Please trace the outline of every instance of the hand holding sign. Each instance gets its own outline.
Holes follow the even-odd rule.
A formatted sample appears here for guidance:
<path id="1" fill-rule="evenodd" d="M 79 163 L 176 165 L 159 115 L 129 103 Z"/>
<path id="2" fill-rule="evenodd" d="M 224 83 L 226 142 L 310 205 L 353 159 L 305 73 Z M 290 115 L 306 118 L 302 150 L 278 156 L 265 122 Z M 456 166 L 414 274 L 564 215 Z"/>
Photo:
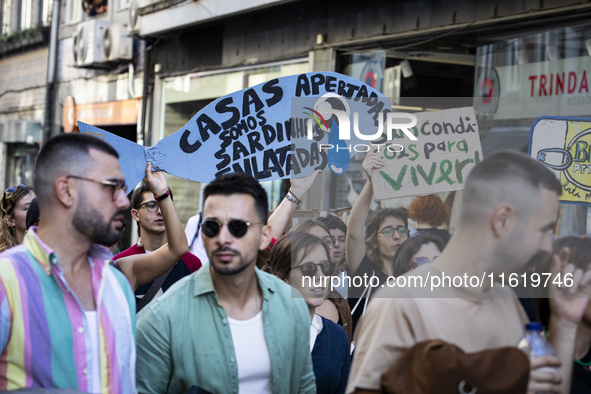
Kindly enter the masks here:
<path id="1" fill-rule="evenodd" d="M 163 171 L 158 171 L 152 172 L 151 167 L 151 163 L 147 162 L 146 168 L 144 182 L 151 190 L 155 197 L 164 194 L 168 190 L 168 186 Z"/>
<path id="2" fill-rule="evenodd" d="M 382 168 L 386 163 L 383 159 L 380 159 L 376 153 L 368 153 L 362 163 L 362 166 L 366 174 L 367 174 L 368 180 L 371 183 L 372 174 L 374 170 Z"/>
<path id="3" fill-rule="evenodd" d="M 290 189 L 297 198 L 301 200 L 311 187 L 314 182 L 316 178 L 322 171 L 320 170 L 315 170 L 312 174 L 305 177 L 299 178 L 291 178 L 291 185 Z"/>

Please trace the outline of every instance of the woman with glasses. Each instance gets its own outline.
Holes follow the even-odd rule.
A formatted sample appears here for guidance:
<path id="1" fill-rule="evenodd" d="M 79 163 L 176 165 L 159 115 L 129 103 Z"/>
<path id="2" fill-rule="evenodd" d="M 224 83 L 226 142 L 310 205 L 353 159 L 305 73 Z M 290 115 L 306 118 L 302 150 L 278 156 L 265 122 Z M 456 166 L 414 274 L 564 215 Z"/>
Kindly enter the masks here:
<path id="1" fill-rule="evenodd" d="M 295 289 L 294 293 L 304 298 L 309 309 L 311 321 L 310 332 L 310 345 L 314 374 L 315 373 L 317 393 L 340 394 L 345 392 L 350 366 L 350 355 L 348 338 L 343 328 L 331 321 L 315 313 L 325 299 L 330 282 L 330 277 L 334 269 L 334 264 L 329 261 L 329 246 L 320 238 L 313 235 L 297 231 L 292 231 L 277 242 L 271 252 L 270 264 L 272 273 L 289 284 Z"/>
<path id="2" fill-rule="evenodd" d="M 350 270 L 351 280 L 349 291 L 349 304 L 352 310 L 354 330 L 359 319 L 364 312 L 372 294 L 385 283 L 388 277 L 393 275 L 393 266 L 394 256 L 401 245 L 409 239 L 408 218 L 405 209 L 383 209 L 370 215 L 369 213 L 373 192 L 371 174 L 374 169 L 378 169 L 384 166 L 385 162 L 374 153 L 369 153 L 363 161 L 362 166 L 367 175 L 367 181 L 351 211 L 348 223 L 348 230 L 346 238 L 346 248 L 347 264 Z"/>
<path id="3" fill-rule="evenodd" d="M 22 243 L 26 229 L 26 214 L 31 202 L 35 195 L 31 187 L 20 183 L 19 185 L 6 189 L 0 201 L 0 208 L 2 211 L 2 221 L 0 233 L 0 252 Z"/>
<path id="4" fill-rule="evenodd" d="M 351 343 L 352 339 L 352 319 L 350 307 L 345 299 L 335 290 L 329 287 L 326 300 L 317 308 L 317 313 L 322 316 L 338 324 L 344 328 Z M 336 244 L 335 238 L 331 236 L 330 231 L 327 225 L 318 219 L 306 220 L 298 223 L 290 230 L 293 232 L 304 232 L 316 236 L 325 242 L 332 251 Z M 331 261 L 335 267 L 337 262 Z M 329 261 L 331 256 L 329 252 Z"/>
<path id="5" fill-rule="evenodd" d="M 437 258 L 438 258 L 443 250 L 444 246 L 443 240 L 436 236 L 428 234 L 418 234 L 407 241 L 400 247 L 394 257 L 393 271 L 393 275 L 397 277 L 409 271 L 417 268 L 422 265 L 433 262 Z"/>

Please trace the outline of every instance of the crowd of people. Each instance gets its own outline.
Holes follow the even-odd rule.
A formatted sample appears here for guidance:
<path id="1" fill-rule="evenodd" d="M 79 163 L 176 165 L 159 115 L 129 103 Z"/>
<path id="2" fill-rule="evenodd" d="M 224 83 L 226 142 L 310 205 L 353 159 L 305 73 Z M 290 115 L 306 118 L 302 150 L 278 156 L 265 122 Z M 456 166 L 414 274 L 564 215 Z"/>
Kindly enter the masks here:
<path id="1" fill-rule="evenodd" d="M 204 187 L 201 212 L 184 229 L 173 205 L 173 195 L 162 172 L 146 167 L 145 181 L 133 190 L 130 203 L 116 150 L 98 138 L 81 134 L 63 134 L 46 141 L 37 158 L 32 187 L 22 184 L 6 189 L 1 199 L 0 254 L 0 389 L 34 393 L 303 393 L 438 392 L 424 389 L 458 378 L 460 392 L 591 393 L 591 270 L 591 243 L 588 238 L 556 238 L 553 234 L 559 213 L 560 184 L 554 174 L 539 163 L 516 151 L 495 152 L 476 165 L 466 180 L 459 221 L 453 235 L 441 228 L 450 218 L 448 206 L 435 195 L 415 197 L 409 208 L 370 210 L 373 193 L 371 173 L 385 164 L 378 156 L 369 152 L 362 163 L 368 179 L 346 222 L 334 215 L 301 221 L 287 230 L 293 214 L 321 171 L 291 181 L 291 189 L 270 217 L 266 192 L 257 181 L 245 173 L 226 174 Z M 571 276 L 569 286 L 550 280 L 536 297 L 537 309 L 529 318 L 510 285 L 501 286 L 500 277 L 509 272 Z M 515 347 L 524 334 L 526 322 L 539 319 L 556 353 L 523 361 L 526 355 L 496 351 Z M 391 286 L 391 278 L 423 279 L 448 275 L 492 278 L 476 286 Z M 432 362 L 424 349 L 441 348 L 478 355 L 483 362 L 461 366 L 439 353 L 439 363 Z M 112 256 L 124 231 L 124 215 L 129 208 L 138 226 L 138 243 Z M 504 390 L 496 391 L 490 380 L 504 382 Z M 439 365 L 447 370 L 427 374 Z"/>

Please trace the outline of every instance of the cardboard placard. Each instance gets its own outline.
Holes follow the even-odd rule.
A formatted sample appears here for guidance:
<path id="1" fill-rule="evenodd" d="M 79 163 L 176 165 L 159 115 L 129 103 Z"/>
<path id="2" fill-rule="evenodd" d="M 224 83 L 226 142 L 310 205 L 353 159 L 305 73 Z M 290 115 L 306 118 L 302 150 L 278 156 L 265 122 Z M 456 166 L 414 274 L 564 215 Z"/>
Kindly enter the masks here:
<path id="1" fill-rule="evenodd" d="M 379 200 L 409 196 L 430 194 L 463 189 L 465 180 L 472 167 L 482 159 L 482 152 L 477 122 L 473 106 L 432 112 L 415 113 L 417 124 L 412 130 L 418 141 L 411 141 L 400 132 L 394 135 L 396 139 L 374 150 L 387 164 L 382 168 L 372 172 L 372 181 L 375 197 Z"/>
<path id="2" fill-rule="evenodd" d="M 310 174 L 315 168 L 328 169 L 328 161 L 320 165 L 310 160 L 304 165 L 298 160 L 298 174 L 292 174 L 292 133 L 306 122 L 292 119 L 292 98 L 319 96 L 329 94 L 350 97 L 358 101 L 383 96 L 380 92 L 353 78 L 333 72 L 315 72 L 278 78 L 228 95 L 216 100 L 199 112 L 181 129 L 150 147 L 143 147 L 100 129 L 80 122 L 79 126 L 80 132 L 96 134 L 111 144 L 119 152 L 128 188 L 132 188 L 143 178 L 147 160 L 151 162 L 155 170 L 159 169 L 179 177 L 199 182 L 210 182 L 216 177 L 231 172 L 247 172 L 258 180 L 265 181 Z"/>
<path id="3" fill-rule="evenodd" d="M 561 183 L 563 192 L 560 198 L 560 202 L 584 205 L 591 205 L 591 166 L 590 159 L 591 137 L 591 119 L 555 117 L 541 117 L 535 121 L 531 128 L 529 152 L 530 156 L 539 161 L 553 171 Z"/>

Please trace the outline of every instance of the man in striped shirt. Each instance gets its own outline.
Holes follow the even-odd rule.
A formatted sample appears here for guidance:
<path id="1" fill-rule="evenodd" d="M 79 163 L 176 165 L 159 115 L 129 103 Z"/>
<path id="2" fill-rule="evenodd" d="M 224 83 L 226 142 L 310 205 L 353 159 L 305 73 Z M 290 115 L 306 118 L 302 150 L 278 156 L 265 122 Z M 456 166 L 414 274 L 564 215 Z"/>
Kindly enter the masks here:
<path id="1" fill-rule="evenodd" d="M 49 140 L 41 149 L 35 167 L 34 182 L 40 213 L 40 225 L 26 234 L 23 244 L 0 254 L 0 391 L 31 387 L 68 388 L 93 393 L 135 393 L 135 305 L 133 293 L 127 280 L 122 274 L 107 263 L 111 258 L 110 252 L 99 244 L 114 244 L 119 238 L 123 228 L 123 213 L 129 206 L 117 152 L 102 140 L 91 136 L 78 134 L 63 134 Z"/>

